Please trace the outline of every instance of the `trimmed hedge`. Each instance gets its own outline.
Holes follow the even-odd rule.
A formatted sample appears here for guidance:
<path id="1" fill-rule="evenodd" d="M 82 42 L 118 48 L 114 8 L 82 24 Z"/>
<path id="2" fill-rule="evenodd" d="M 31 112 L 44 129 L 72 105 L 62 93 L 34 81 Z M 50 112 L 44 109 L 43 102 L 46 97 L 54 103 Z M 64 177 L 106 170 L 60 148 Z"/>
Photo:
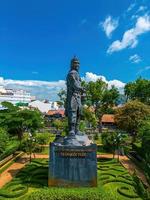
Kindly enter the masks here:
<path id="1" fill-rule="evenodd" d="M 120 199 L 122 199 L 122 197 L 119 197 L 120 195 L 125 197 L 134 199 L 139 197 L 139 195 L 135 192 L 134 183 L 132 176 L 130 176 L 128 172 L 118 163 L 115 162 L 117 161 L 113 159 L 108 161 L 104 160 L 100 160 L 100 162 L 98 168 L 99 170 L 100 168 L 100 179 L 99 179 L 102 184 L 103 185 L 112 184 L 112 187 L 111 187 L 113 190 L 113 186 L 115 182 L 117 185 L 117 190 L 113 192 L 117 192 L 119 196 L 117 197 Z M 120 189 L 120 184 L 123 185 Z"/>
<path id="2" fill-rule="evenodd" d="M 121 182 L 119 183 L 124 183 L 129 185 L 134 186 L 133 183 L 132 183 L 128 181 L 117 179 L 109 179 L 107 180 L 106 180 L 102 182 L 103 184 L 104 185 L 110 183 L 117 182 L 115 183 L 119 182 L 117 183 Z"/>
<path id="3" fill-rule="evenodd" d="M 139 197 L 138 194 L 134 194 L 136 195 L 128 193 L 129 191 L 130 193 L 130 189 L 127 187 L 124 186 L 117 189 L 117 191 L 118 193 L 126 197 L 131 198 L 138 198 Z"/>
<path id="4" fill-rule="evenodd" d="M 114 200 L 114 198 L 110 196 L 109 192 L 107 195 L 102 189 L 99 188 L 93 189 L 90 188 L 88 189 L 82 188 L 78 189 L 74 189 L 66 188 L 68 189 L 62 188 L 52 188 L 50 189 L 41 189 L 40 191 L 36 192 L 33 193 L 28 196 L 25 200 L 109 200 Z"/>
<path id="5" fill-rule="evenodd" d="M 8 184 L 6 184 L 8 185 L 3 188 L 5 189 L 1 189 L 0 192 L 0 197 L 11 198 L 19 197 L 27 193 L 28 191 L 28 187 L 24 185 L 23 185 L 18 181 L 14 182 L 12 182 Z"/>
<path id="6" fill-rule="evenodd" d="M 15 179 L 11 183 L 6 185 L 1 191 L 0 195 L 0 199 L 5 197 L 10 198 L 15 198 L 19 197 L 19 199 L 30 200 L 111 200 L 124 198 L 120 196 L 128 197 L 135 196 L 139 197 L 140 195 L 136 194 L 134 187 L 135 187 L 134 182 L 130 176 L 127 171 L 125 171 L 123 167 L 118 164 L 116 165 L 115 160 L 109 160 L 109 163 L 105 160 L 104 164 L 100 170 L 98 170 L 98 188 L 55 188 L 53 187 L 47 188 L 48 170 L 48 161 L 44 159 L 33 159 L 33 161 L 29 164 L 21 171 L 17 175 Z M 113 193 L 109 193 L 107 185 L 105 191 L 105 184 L 110 184 L 108 183 L 112 184 L 111 190 L 114 190 L 114 195 L 110 195 Z M 36 188 L 35 192 L 34 188 L 32 193 L 27 193 L 29 187 Z M 101 160 L 98 164 L 101 168 Z M 106 173 L 103 169 L 107 169 Z M 118 190 L 115 189 L 117 185 Z M 122 187 L 120 189 L 120 183 Z M 124 195 L 125 192 L 128 195 Z"/>

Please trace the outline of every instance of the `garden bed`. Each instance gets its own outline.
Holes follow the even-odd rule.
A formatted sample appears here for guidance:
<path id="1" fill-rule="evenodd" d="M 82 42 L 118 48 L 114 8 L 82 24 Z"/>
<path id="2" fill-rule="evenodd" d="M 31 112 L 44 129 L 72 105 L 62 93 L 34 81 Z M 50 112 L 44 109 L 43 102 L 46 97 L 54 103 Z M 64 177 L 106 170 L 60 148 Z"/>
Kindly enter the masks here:
<path id="1" fill-rule="evenodd" d="M 47 182 L 48 176 L 48 159 L 33 159 L 32 163 L 28 164 L 24 169 L 20 171 L 14 179 L 0 190 L 0 199 L 7 200 L 9 199 L 14 200 L 22 200 L 20 199 L 29 200 L 87 200 L 91 200 L 89 199 L 96 200 L 126 200 L 130 199 L 141 200 L 141 199 L 137 194 L 134 188 L 134 183 L 132 178 L 126 170 L 114 159 L 98 159 L 98 188 L 53 188 L 55 187 L 48 188 Z"/>

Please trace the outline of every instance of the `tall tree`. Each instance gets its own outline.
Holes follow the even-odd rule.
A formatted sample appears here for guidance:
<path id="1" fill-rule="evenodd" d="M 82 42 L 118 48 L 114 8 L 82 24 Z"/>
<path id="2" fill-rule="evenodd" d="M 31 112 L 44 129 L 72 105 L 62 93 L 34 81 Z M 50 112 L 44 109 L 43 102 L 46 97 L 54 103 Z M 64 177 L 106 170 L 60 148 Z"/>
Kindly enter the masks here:
<path id="1" fill-rule="evenodd" d="M 92 110 L 90 108 L 86 107 L 84 107 L 83 111 L 83 115 L 86 122 L 89 124 L 90 128 L 95 129 L 97 126 L 97 120 L 94 112 L 92 112 Z"/>
<path id="2" fill-rule="evenodd" d="M 113 86 L 109 89 L 106 89 L 104 92 L 102 100 L 102 108 L 105 113 L 111 112 L 110 111 L 113 107 L 114 106 L 117 104 L 117 101 L 119 97 L 119 93 L 118 89 Z"/>
<path id="3" fill-rule="evenodd" d="M 109 89 L 108 86 L 109 85 L 102 80 L 100 79 L 95 82 L 88 82 L 86 85 L 87 101 L 87 105 L 93 107 L 95 111 L 95 115 L 98 119 L 99 125 L 99 129 L 101 126 L 101 120 L 100 120 L 103 115 L 103 114 L 108 113 L 113 113 L 113 108 L 117 103 L 117 101 L 119 97 L 119 93 L 118 89 L 113 86 Z M 101 130 L 100 128 L 99 130 Z"/>
<path id="4" fill-rule="evenodd" d="M 4 128 L 0 128 L 0 156 L 2 152 L 3 153 L 4 152 L 9 139 L 8 135 L 5 129 Z"/>
<path id="5" fill-rule="evenodd" d="M 4 102 L 6 103 L 4 103 L 6 109 L 1 111 L 0 112 L 0 126 L 6 128 L 9 134 L 11 134 L 18 135 L 18 139 L 21 140 L 23 135 L 23 132 L 30 129 L 30 130 L 32 133 L 39 128 L 43 126 L 43 119 L 39 111 L 35 110 L 34 111 L 26 109 L 22 110 L 15 106 L 9 103 Z"/>
<path id="6" fill-rule="evenodd" d="M 103 81 L 100 79 L 99 78 L 96 82 L 90 81 L 90 82 L 86 84 L 86 90 L 87 100 L 88 104 L 94 107 L 95 108 L 95 112 L 96 116 L 98 114 L 98 110 L 102 102 L 103 98 L 103 96 L 107 88 L 107 84 Z"/>
<path id="7" fill-rule="evenodd" d="M 136 81 L 127 83 L 124 89 L 125 93 L 125 94 L 129 100 L 136 100 L 136 99 L 146 104 L 150 105 L 150 80 L 142 79 L 143 78 L 138 78 Z"/>
<path id="8" fill-rule="evenodd" d="M 143 121 L 143 120 L 147 119 L 148 116 L 150 116 L 150 106 L 143 104 L 143 103 L 136 100 L 132 101 L 130 101 L 125 104 L 125 105 L 120 108 L 117 109 L 116 112 L 115 118 L 118 128 L 124 130 L 129 133 L 133 136 L 133 142 L 135 141 L 138 131 L 139 127 Z"/>

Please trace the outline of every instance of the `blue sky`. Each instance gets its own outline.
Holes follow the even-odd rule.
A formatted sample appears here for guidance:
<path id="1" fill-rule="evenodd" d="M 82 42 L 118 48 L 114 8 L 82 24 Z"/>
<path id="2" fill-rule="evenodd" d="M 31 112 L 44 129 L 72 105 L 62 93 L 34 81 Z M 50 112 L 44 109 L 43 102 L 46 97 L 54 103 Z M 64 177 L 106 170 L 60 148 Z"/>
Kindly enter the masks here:
<path id="1" fill-rule="evenodd" d="M 26 89 L 40 98 L 49 98 L 55 101 L 57 91 L 64 86 L 64 81 L 69 68 L 70 60 L 74 54 L 78 56 L 81 64 L 80 71 L 81 76 L 88 80 L 95 80 L 100 77 L 111 85 L 113 82 L 117 87 L 122 87 L 124 83 L 134 80 L 139 76 L 149 79 L 150 75 L 150 4 L 149 0 L 127 0 L 123 1 L 117 0 L 78 0 L 74 1 L 70 0 L 16 0 L 6 0 L 0 2 L 0 84 L 9 87 Z"/>

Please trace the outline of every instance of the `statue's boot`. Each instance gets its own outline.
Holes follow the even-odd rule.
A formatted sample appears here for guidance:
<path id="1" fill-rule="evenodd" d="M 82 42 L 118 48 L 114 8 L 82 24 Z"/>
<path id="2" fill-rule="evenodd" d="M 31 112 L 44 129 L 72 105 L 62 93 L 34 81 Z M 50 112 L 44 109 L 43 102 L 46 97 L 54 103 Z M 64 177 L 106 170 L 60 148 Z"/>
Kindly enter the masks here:
<path id="1" fill-rule="evenodd" d="M 84 146 L 91 145 L 92 143 L 91 139 L 90 141 L 87 135 L 83 132 L 82 133 L 79 129 L 79 123 L 77 123 L 75 129 L 76 136 L 75 134 L 76 140 L 82 145 L 80 146 Z"/>
<path id="2" fill-rule="evenodd" d="M 73 122 L 71 125 L 70 123 L 69 130 L 69 135 L 68 136 L 64 138 L 64 145 L 71 146 L 81 146 L 81 144 L 76 138 L 75 128 L 75 124 Z"/>

